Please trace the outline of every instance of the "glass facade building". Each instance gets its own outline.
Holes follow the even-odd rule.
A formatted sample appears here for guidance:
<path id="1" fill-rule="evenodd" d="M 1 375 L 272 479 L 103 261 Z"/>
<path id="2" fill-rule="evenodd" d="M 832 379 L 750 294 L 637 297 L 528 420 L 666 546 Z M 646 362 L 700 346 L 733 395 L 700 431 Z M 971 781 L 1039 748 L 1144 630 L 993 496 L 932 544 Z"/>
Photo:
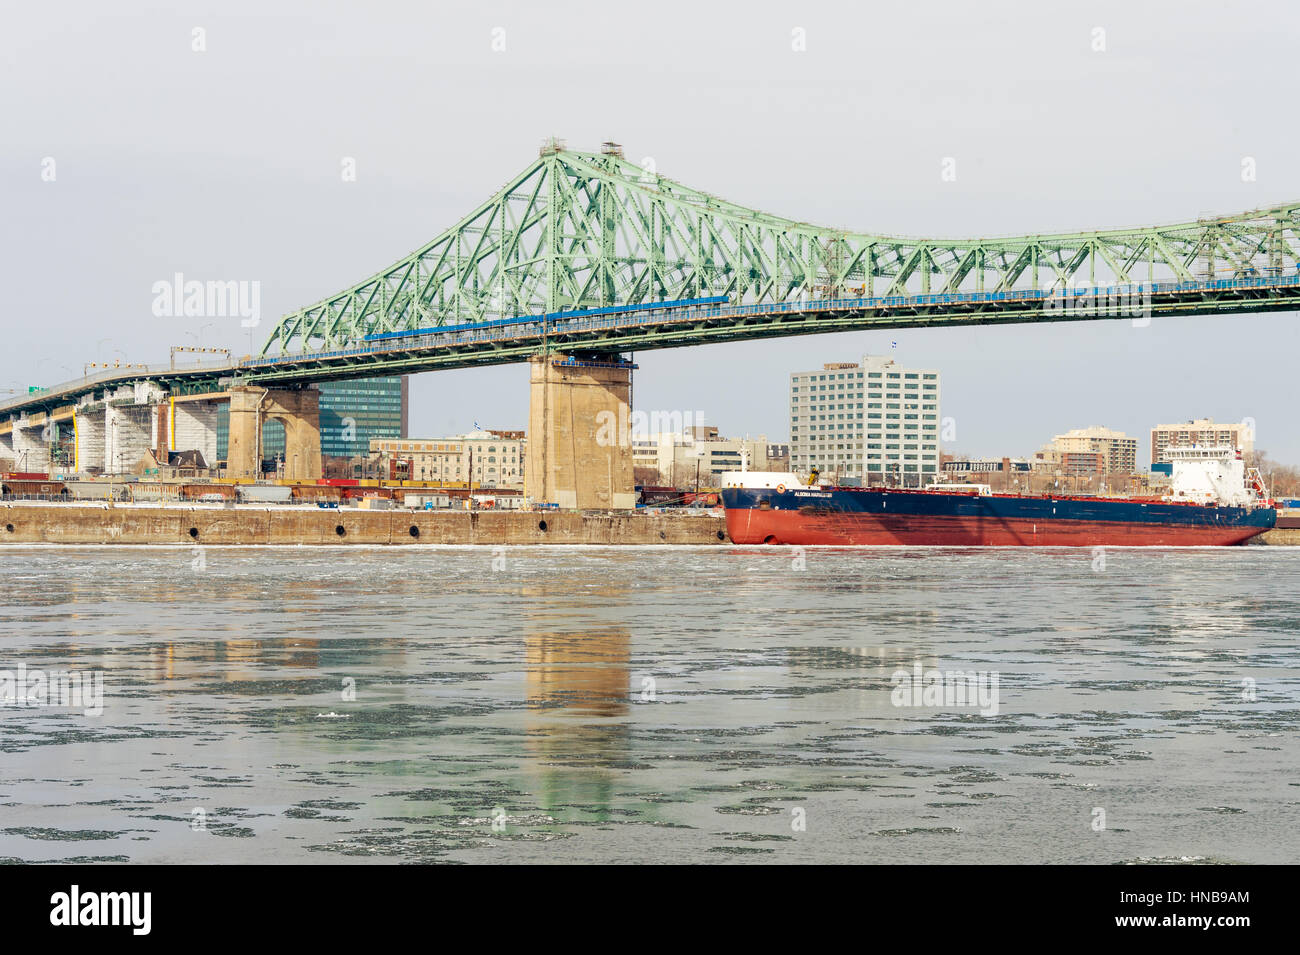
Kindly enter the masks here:
<path id="1" fill-rule="evenodd" d="M 407 437 L 409 421 L 409 388 L 407 375 L 345 381 L 320 382 L 319 397 L 322 457 L 340 457 L 367 456 L 371 440 Z M 265 463 L 275 462 L 284 450 L 284 429 L 278 421 L 269 420 L 265 423 L 262 438 L 262 458 Z M 217 426 L 217 452 L 219 461 L 227 459 L 229 406 L 224 403 L 219 407 Z"/>

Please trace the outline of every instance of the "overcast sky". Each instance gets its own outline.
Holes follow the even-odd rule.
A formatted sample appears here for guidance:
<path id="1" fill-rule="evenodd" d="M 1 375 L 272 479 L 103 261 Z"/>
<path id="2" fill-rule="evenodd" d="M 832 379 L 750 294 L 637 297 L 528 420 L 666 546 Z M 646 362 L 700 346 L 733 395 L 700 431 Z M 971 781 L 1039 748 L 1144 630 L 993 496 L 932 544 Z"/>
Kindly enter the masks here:
<path id="1" fill-rule="evenodd" d="M 548 134 L 588 151 L 613 138 L 634 161 L 652 156 L 660 174 L 770 213 L 859 231 L 944 236 L 1033 233 L 1179 221 L 1300 199 L 1293 83 L 1299 8 L 1279 1 L 1235 9 L 1225 3 L 822 3 L 400 2 L 8 3 L 0 27 L 0 260 L 6 294 L 0 390 L 80 376 L 84 361 L 162 361 L 172 344 L 226 345 L 246 354 L 251 340 L 238 321 L 154 317 L 152 284 L 172 277 L 260 281 L 263 319 L 251 342 L 258 349 L 280 314 L 316 301 L 384 268 L 457 221 L 533 160 Z M 1262 317 L 1169 318 L 1135 329 L 1129 321 L 842 334 L 640 353 L 634 400 L 641 410 L 699 410 L 726 434 L 788 439 L 787 374 L 876 352 L 943 371 L 943 414 L 956 420 L 958 453 L 1024 456 L 1061 431 L 1101 423 L 1139 436 L 1142 460 L 1152 424 L 1200 416 L 1257 422 L 1259 447 L 1300 465 L 1294 313 Z M 416 376 L 412 385 L 412 432 L 429 437 L 482 427 L 523 428 L 527 420 L 527 368 L 523 365 Z M 956 159 L 956 182 L 940 179 L 943 157 Z M 342 157 L 356 159 L 356 182 L 340 176 Z M 1243 158 L 1255 160 L 1256 181 L 1242 182 Z M 198 27 L 207 49 L 192 50 Z"/>

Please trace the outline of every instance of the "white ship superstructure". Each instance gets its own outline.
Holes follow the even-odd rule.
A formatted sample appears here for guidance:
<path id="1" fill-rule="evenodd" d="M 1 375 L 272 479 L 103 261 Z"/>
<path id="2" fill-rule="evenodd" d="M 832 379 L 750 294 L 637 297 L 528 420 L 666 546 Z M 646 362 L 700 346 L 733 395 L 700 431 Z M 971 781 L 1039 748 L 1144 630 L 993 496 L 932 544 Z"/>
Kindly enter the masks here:
<path id="1" fill-rule="evenodd" d="M 1257 469 L 1247 469 L 1240 451 L 1231 447 L 1193 447 L 1166 448 L 1161 457 L 1172 464 L 1171 484 L 1166 499 L 1180 502 L 1214 504 L 1241 507 L 1249 507 L 1267 500 L 1267 493 Z"/>

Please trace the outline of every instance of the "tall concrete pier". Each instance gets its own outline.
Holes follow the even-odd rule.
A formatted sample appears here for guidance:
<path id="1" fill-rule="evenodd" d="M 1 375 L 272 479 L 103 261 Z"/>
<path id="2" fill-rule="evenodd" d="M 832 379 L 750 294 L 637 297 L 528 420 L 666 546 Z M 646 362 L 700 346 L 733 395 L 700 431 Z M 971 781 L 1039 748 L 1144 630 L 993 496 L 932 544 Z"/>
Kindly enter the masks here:
<path id="1" fill-rule="evenodd" d="M 319 416 L 319 391 L 312 387 L 296 390 L 276 390 L 245 386 L 230 388 L 229 438 L 227 460 L 227 476 L 233 478 L 254 478 L 260 476 L 262 426 L 269 418 L 283 423 L 285 434 L 284 477 L 297 480 L 316 480 L 322 476 Z"/>
<path id="2" fill-rule="evenodd" d="M 220 401 L 213 395 L 199 395 L 173 398 L 171 404 L 172 413 L 170 450 L 199 450 L 208 464 L 213 467 L 217 460 L 217 426 Z M 220 398 L 227 399 L 227 395 L 221 394 Z"/>
<path id="3" fill-rule="evenodd" d="M 622 362 L 581 360 L 554 354 L 531 358 L 530 412 L 525 473 L 525 495 L 535 501 L 553 503 L 563 508 L 634 508 L 635 495 L 629 424 L 629 407 L 632 366 Z"/>

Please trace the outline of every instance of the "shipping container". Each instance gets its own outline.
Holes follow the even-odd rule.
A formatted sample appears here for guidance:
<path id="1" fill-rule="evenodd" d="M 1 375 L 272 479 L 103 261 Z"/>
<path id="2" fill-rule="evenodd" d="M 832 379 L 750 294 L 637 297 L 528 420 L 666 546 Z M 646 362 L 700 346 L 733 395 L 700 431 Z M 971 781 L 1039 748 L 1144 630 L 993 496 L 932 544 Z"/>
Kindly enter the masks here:
<path id="1" fill-rule="evenodd" d="M 451 507 L 451 498 L 449 494 L 427 493 L 425 494 L 407 494 L 404 499 L 404 506 L 409 508 L 430 510 L 437 509 L 445 509 Z"/>
<path id="2" fill-rule="evenodd" d="M 638 489 L 638 502 L 644 506 L 678 506 L 684 504 L 684 492 L 669 486 L 644 486 Z"/>
<path id="3" fill-rule="evenodd" d="M 257 484 L 239 485 L 237 489 L 239 500 L 248 503 L 282 503 L 287 502 L 291 499 L 293 490 L 292 486 Z"/>
<path id="4" fill-rule="evenodd" d="M 109 500 L 120 501 L 146 499 L 138 495 L 139 488 L 151 485 L 125 484 L 121 482 L 97 481 L 73 481 L 65 483 L 69 497 L 75 500 Z"/>
<path id="5" fill-rule="evenodd" d="M 0 496 L 12 499 L 20 499 L 65 501 L 70 499 L 70 493 L 63 481 L 6 479 L 0 483 Z"/>
<path id="6" fill-rule="evenodd" d="M 339 486 L 327 485 L 300 485 L 292 487 L 292 496 L 294 500 L 302 502 L 330 502 L 336 504 L 342 498 L 343 488 Z"/>
<path id="7" fill-rule="evenodd" d="M 181 485 L 173 483 L 147 483 L 141 482 L 130 486 L 131 496 L 134 501 L 173 501 L 181 498 Z"/>
<path id="8" fill-rule="evenodd" d="M 218 484 L 183 484 L 181 488 L 180 496 L 182 500 L 201 501 L 224 501 L 235 502 L 237 495 L 237 489 L 236 485 Z"/>
<path id="9" fill-rule="evenodd" d="M 342 489 L 344 500 L 357 500 L 372 496 L 391 498 L 393 493 L 391 489 L 378 487 L 376 482 L 368 486 L 364 485 L 356 487 L 346 487 Z"/>

